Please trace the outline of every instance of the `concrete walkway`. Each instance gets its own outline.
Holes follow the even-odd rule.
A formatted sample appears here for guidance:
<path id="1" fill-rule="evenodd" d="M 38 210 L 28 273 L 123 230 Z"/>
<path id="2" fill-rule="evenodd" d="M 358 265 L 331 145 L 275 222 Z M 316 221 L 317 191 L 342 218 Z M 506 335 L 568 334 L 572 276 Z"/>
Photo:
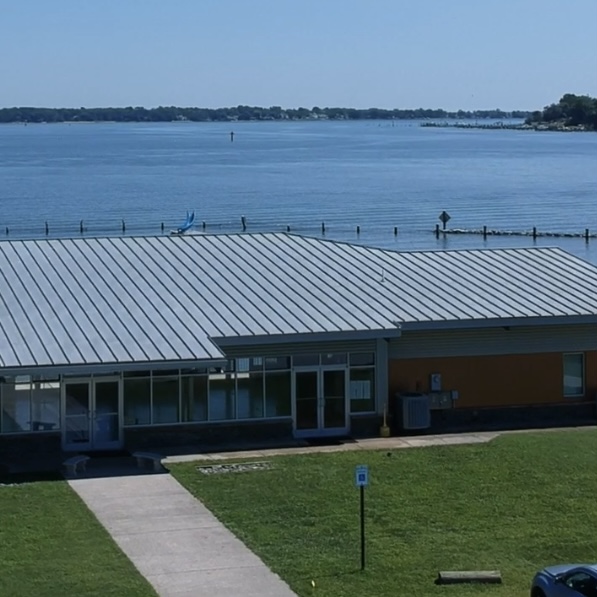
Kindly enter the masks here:
<path id="1" fill-rule="evenodd" d="M 112 536 L 118 545 L 162 597 L 296 597 L 286 584 L 265 566 L 263 562 L 229 531 L 197 500 L 169 474 L 150 474 L 146 475 L 72 479 L 69 483 Z"/>
<path id="2" fill-rule="evenodd" d="M 501 435 L 528 433 L 540 433 L 564 431 L 594 429 L 595 425 L 578 427 L 512 430 L 469 433 L 461 433 L 404 437 L 370 438 L 341 441 L 337 444 L 258 449 L 246 449 L 169 455 L 162 459 L 163 464 L 204 460 L 211 461 L 228 460 L 246 458 L 264 458 L 283 455 L 368 450 L 389 450 L 440 445 L 453 445 L 487 443 Z"/>

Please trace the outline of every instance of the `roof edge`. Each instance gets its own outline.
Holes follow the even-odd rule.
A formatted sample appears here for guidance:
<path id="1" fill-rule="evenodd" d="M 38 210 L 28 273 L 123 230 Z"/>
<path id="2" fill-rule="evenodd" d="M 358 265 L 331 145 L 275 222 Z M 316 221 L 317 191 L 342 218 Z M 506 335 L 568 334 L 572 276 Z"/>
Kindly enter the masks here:
<path id="1" fill-rule="evenodd" d="M 286 334 L 246 336 L 210 337 L 210 339 L 217 344 L 218 348 L 225 349 L 226 347 L 239 346 L 272 345 L 277 344 L 314 342 L 353 341 L 378 339 L 399 337 L 402 331 L 401 324 L 397 322 L 395 328 L 344 332 L 322 332 L 298 334 Z"/>
<path id="2" fill-rule="evenodd" d="M 406 322 L 402 324 L 402 331 L 448 330 L 449 329 L 479 329 L 497 327 L 522 327 L 543 326 L 568 325 L 597 324 L 597 313 L 588 315 L 566 316 L 506 318 L 463 320 L 451 320 L 419 322 Z"/>

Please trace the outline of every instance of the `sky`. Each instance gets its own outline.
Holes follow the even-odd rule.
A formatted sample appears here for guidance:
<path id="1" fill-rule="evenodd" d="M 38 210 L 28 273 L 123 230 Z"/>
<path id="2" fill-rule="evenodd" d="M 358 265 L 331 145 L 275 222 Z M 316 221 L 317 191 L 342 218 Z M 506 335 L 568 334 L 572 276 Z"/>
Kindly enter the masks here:
<path id="1" fill-rule="evenodd" d="M 597 95 L 597 0 L 259 0 L 0 0 L 0 107 L 21 106 L 70 107 L 133 106 L 155 107 L 161 105 L 213 107 L 244 105 L 295 107 L 416 108 L 534 110 L 556 101 L 565 93 Z"/>

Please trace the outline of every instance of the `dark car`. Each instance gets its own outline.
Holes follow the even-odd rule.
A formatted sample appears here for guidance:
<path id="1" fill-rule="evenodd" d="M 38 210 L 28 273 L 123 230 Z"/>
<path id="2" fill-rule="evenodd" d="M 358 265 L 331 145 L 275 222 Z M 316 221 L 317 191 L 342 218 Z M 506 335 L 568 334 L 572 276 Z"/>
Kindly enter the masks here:
<path id="1" fill-rule="evenodd" d="M 567 565 L 558 565 L 545 568 L 536 574 L 533 580 L 531 591 L 531 597 L 597 597 L 597 564 L 569 564 Z"/>

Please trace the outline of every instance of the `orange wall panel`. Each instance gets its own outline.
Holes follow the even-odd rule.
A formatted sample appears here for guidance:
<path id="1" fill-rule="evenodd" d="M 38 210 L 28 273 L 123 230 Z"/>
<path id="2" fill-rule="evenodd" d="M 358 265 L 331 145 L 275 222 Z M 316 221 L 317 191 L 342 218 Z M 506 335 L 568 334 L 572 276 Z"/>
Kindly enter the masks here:
<path id="1" fill-rule="evenodd" d="M 415 392 L 428 392 L 430 388 L 430 374 L 439 372 L 442 377 L 442 390 L 458 390 L 459 398 L 455 405 L 458 408 L 512 406 L 555 403 L 576 400 L 563 397 L 563 359 L 561 353 L 544 353 L 538 354 L 402 359 L 391 359 L 389 365 L 389 382 L 390 398 L 400 391 Z M 597 392 L 597 352 L 590 352 L 585 355 L 585 397 L 593 400 Z"/>

